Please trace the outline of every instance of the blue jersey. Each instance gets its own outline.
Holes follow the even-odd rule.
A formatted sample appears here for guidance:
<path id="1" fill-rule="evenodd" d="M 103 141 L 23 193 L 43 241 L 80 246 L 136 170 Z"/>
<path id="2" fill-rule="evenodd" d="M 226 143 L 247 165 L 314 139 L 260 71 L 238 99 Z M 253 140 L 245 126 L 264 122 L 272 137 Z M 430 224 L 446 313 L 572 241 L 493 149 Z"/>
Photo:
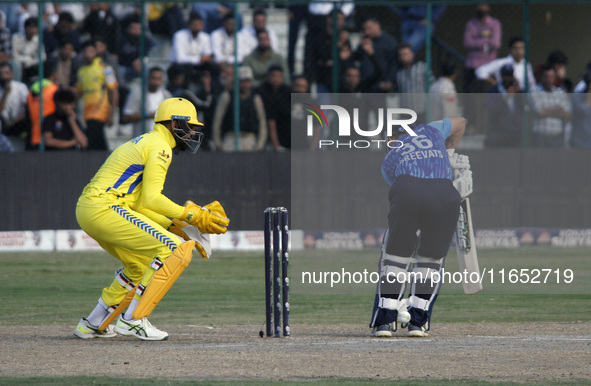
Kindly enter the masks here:
<path id="1" fill-rule="evenodd" d="M 446 149 L 445 144 L 445 139 L 450 135 L 451 129 L 451 120 L 448 118 L 420 126 L 414 130 L 417 136 L 413 137 L 407 133 L 397 139 L 405 144 L 402 147 L 390 150 L 386 156 L 382 164 L 382 175 L 389 185 L 393 184 L 398 176 L 404 175 L 408 175 L 419 178 L 432 179 L 452 179 L 452 171 Z"/>

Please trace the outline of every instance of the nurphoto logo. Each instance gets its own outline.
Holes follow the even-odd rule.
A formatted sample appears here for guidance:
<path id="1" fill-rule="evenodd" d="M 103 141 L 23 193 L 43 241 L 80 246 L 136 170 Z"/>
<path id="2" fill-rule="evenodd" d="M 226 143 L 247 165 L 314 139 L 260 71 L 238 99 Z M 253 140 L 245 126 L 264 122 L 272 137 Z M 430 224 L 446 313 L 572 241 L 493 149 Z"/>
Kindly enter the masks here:
<path id="1" fill-rule="evenodd" d="M 406 131 L 412 138 L 417 136 L 410 126 L 417 120 L 417 113 L 411 109 L 403 108 L 378 108 L 376 116 L 377 118 L 377 128 L 371 129 L 361 126 L 359 120 L 359 108 L 353 108 L 353 120 L 348 110 L 343 107 L 338 105 L 321 105 L 320 108 L 304 102 L 306 112 L 307 110 L 310 114 L 307 118 L 307 136 L 312 137 L 314 133 L 315 118 L 320 127 L 328 127 L 328 121 L 323 110 L 331 110 L 337 113 L 338 121 L 338 140 L 319 139 L 318 144 L 318 149 L 334 147 L 335 148 L 347 148 L 366 149 L 376 144 L 379 149 L 383 143 L 390 148 L 401 148 L 405 144 L 401 141 L 392 139 L 394 130 L 395 132 Z M 353 134 L 355 138 L 362 137 L 368 138 L 364 139 L 351 140 Z M 386 136 L 381 135 L 385 127 L 386 132 Z M 369 139 L 373 137 L 384 138 L 386 139 Z"/>

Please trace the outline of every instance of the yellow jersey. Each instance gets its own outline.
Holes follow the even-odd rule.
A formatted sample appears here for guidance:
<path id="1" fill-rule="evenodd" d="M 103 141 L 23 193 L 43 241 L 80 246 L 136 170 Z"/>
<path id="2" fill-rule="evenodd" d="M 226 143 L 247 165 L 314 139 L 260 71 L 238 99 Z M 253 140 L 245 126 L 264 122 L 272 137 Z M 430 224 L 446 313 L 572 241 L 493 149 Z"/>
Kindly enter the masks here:
<path id="1" fill-rule="evenodd" d="M 103 63 L 100 57 L 96 57 L 91 64 L 81 67 L 77 74 L 78 82 L 76 88 L 82 94 L 84 105 L 84 120 L 96 120 L 105 122 L 109 116 L 111 109 L 110 102 L 108 96 L 108 90 L 116 89 L 118 85 L 113 68 Z"/>
<path id="2" fill-rule="evenodd" d="M 167 172 L 172 159 L 172 149 L 177 145 L 170 131 L 160 123 L 154 125 L 154 131 L 141 135 L 123 144 L 113 151 L 83 191 L 78 201 L 78 205 L 86 206 L 107 207 L 114 205 L 128 206 L 130 209 L 142 212 L 155 220 L 146 210 L 171 218 L 181 218 L 185 208 L 173 202 L 162 194 Z M 165 221 L 157 221 L 161 224 Z"/>

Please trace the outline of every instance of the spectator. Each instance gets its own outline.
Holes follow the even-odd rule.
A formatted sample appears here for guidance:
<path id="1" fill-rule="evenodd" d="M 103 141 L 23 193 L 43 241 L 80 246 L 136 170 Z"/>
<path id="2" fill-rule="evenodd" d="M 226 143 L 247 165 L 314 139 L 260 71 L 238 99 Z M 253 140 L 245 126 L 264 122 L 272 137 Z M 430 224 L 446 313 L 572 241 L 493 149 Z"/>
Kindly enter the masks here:
<path id="1" fill-rule="evenodd" d="M 287 60 L 290 74 L 293 74 L 295 69 L 295 53 L 297 41 L 298 41 L 300 25 L 305 21 L 307 25 L 308 13 L 308 5 L 304 4 L 297 4 L 293 5 L 287 5 L 289 25 L 288 36 L 288 49 Z"/>
<path id="2" fill-rule="evenodd" d="M 140 44 L 141 26 L 139 16 L 133 15 L 129 17 L 124 33 L 121 38 L 118 53 L 118 58 L 120 67 L 121 75 L 125 83 L 129 83 L 138 78 L 141 72 L 140 49 Z M 154 41 L 149 36 L 145 36 L 144 55 L 148 55 L 151 50 L 155 45 Z"/>
<path id="3" fill-rule="evenodd" d="M 589 83 L 591 83 L 591 61 L 586 64 L 585 72 L 583 75 L 582 79 L 575 87 L 573 92 L 576 93 L 582 93 L 586 90 Z"/>
<path id="4" fill-rule="evenodd" d="M 224 16 L 221 27 L 212 32 L 211 37 L 212 50 L 215 62 L 219 64 L 224 63 L 234 63 L 235 56 L 234 43 L 235 19 L 233 14 L 229 13 Z"/>
<path id="5" fill-rule="evenodd" d="M 375 86 L 382 77 L 383 69 L 375 54 L 372 41 L 369 37 L 362 37 L 360 44 L 360 48 L 369 59 L 375 71 L 368 77 L 362 80 L 361 79 L 361 73 L 358 65 L 350 64 L 343 69 L 342 83 L 340 88 L 340 92 L 345 93 L 368 93 L 375 89 Z"/>
<path id="6" fill-rule="evenodd" d="M 554 86 L 562 89 L 568 92 L 565 87 L 565 80 L 569 83 L 570 81 L 565 78 L 566 74 L 566 66 L 568 63 L 568 59 L 566 55 L 563 51 L 556 49 L 551 52 L 548 56 L 545 64 L 552 67 L 555 71 L 556 75 L 556 81 Z M 544 66 L 544 64 L 538 64 L 534 71 L 535 78 L 537 83 L 541 82 L 542 75 L 541 71 Z"/>
<path id="7" fill-rule="evenodd" d="M 468 21 L 465 28 L 463 43 L 468 52 L 464 66 L 463 93 L 477 93 L 482 91 L 482 84 L 477 78 L 475 72 L 478 67 L 491 62 L 497 58 L 497 52 L 501 45 L 502 31 L 502 27 L 500 21 L 490 16 L 490 7 L 486 4 L 479 4 L 476 9 L 476 16 Z"/>
<path id="8" fill-rule="evenodd" d="M 326 29 L 327 17 L 332 14 L 333 11 L 336 7 L 336 11 L 342 13 L 347 18 L 352 14 L 355 8 L 355 5 L 351 3 L 344 4 L 333 1 L 312 1 L 308 6 L 307 19 L 307 32 L 305 38 L 304 67 L 304 72 L 307 74 L 310 70 L 310 66 L 313 62 L 312 57 L 314 47 L 318 44 L 318 38 Z"/>
<path id="9" fill-rule="evenodd" d="M 532 145 L 538 147 L 564 147 L 565 143 L 565 130 L 564 132 L 565 121 L 570 119 L 572 112 L 572 107 L 569 98 L 563 90 L 558 88 L 554 85 L 556 81 L 556 73 L 553 67 L 549 65 L 545 65 L 541 70 L 541 82 L 529 95 L 529 103 L 532 109 L 533 115 L 533 129 Z"/>
<path id="10" fill-rule="evenodd" d="M 289 76 L 287 73 L 287 65 L 284 57 L 273 50 L 270 43 L 269 34 L 266 30 L 261 30 L 257 33 L 258 45 L 255 50 L 244 59 L 243 65 L 251 68 L 255 77 L 252 82 L 255 87 L 258 87 L 265 79 L 268 69 L 272 65 L 280 65 L 284 70 L 284 83 L 289 83 Z"/>
<path id="11" fill-rule="evenodd" d="M 418 53 L 423 48 L 426 38 L 426 30 L 427 22 L 426 18 L 427 14 L 427 6 L 409 6 L 402 8 L 401 17 L 402 21 L 401 26 L 402 38 L 403 42 L 410 45 L 411 49 L 414 53 Z M 435 25 L 439 20 L 447 7 L 444 5 L 437 5 L 432 7 L 432 12 L 431 16 L 432 24 L 432 32 L 435 29 Z"/>
<path id="12" fill-rule="evenodd" d="M 0 11 L 0 63 L 3 63 L 11 61 L 13 57 L 12 54 L 12 50 L 11 33 L 10 29 L 6 27 L 6 14 L 2 11 Z"/>
<path id="13" fill-rule="evenodd" d="M 426 108 L 425 104 L 427 74 L 427 68 L 425 63 L 421 61 L 415 61 L 415 55 L 410 45 L 406 44 L 401 44 L 398 49 L 398 59 L 400 66 L 396 79 L 399 92 L 402 93 L 401 98 L 401 105 L 407 108 L 413 109 L 417 114 L 417 122 L 425 122 L 425 112 Z"/>
<path id="14" fill-rule="evenodd" d="M 485 145 L 488 147 L 520 147 L 522 142 L 522 134 L 521 130 L 523 109 L 524 105 L 520 87 L 514 76 L 513 66 L 507 62 L 500 70 L 501 81 L 487 91 L 486 98 L 486 103 L 488 110 L 488 114 L 494 127 L 490 128 L 485 139 Z"/>
<path id="15" fill-rule="evenodd" d="M 178 31 L 174 34 L 170 58 L 170 62 L 175 63 L 191 65 L 197 65 L 212 61 L 212 54 L 213 56 L 210 34 L 203 32 L 204 24 L 201 16 L 197 13 L 192 13 L 189 19 L 188 28 L 182 29 Z"/>
<path id="16" fill-rule="evenodd" d="M 233 4 L 226 2 L 194 2 L 192 6 L 192 12 L 200 14 L 203 19 L 205 26 L 203 30 L 209 34 L 223 26 L 226 17 L 234 14 L 235 8 Z M 241 19 L 240 15 L 238 13 L 238 25 L 240 25 Z"/>
<path id="17" fill-rule="evenodd" d="M 90 39 L 95 39 L 100 36 L 102 41 L 106 44 L 108 52 L 116 53 L 119 46 L 119 38 L 121 34 L 121 27 L 118 19 L 111 10 L 111 5 L 107 3 L 101 3 L 95 4 L 91 3 L 89 6 L 90 12 L 84 19 L 80 31 L 90 35 Z"/>
<path id="18" fill-rule="evenodd" d="M 12 41 L 13 55 L 17 65 L 21 66 L 21 79 L 23 83 L 30 85 L 37 78 L 38 74 L 39 57 L 38 53 L 39 47 L 37 19 L 38 18 L 33 17 L 26 19 L 24 26 L 24 33 L 17 33 L 12 35 Z M 42 51 L 42 61 L 46 60 L 45 51 Z"/>
<path id="19" fill-rule="evenodd" d="M 95 47 L 97 51 L 97 56 L 100 57 L 103 63 L 113 68 L 114 69 L 117 80 L 120 80 L 119 67 L 117 55 L 109 51 L 105 38 L 101 35 L 96 35 L 93 40 Z"/>
<path id="20" fill-rule="evenodd" d="M 265 30 L 268 34 L 268 37 L 272 50 L 277 51 L 279 47 L 278 39 L 276 34 L 274 31 L 267 28 L 267 16 L 264 9 L 256 9 L 253 13 L 253 20 L 252 25 L 242 28 L 239 33 L 239 39 L 240 43 L 238 47 L 238 61 L 242 62 L 245 57 L 255 50 L 258 46 L 258 33 Z M 266 69 L 262 76 L 264 80 Z"/>
<path id="21" fill-rule="evenodd" d="M 333 90 L 332 83 L 332 71 L 334 66 L 332 52 L 333 29 L 332 14 L 328 15 L 325 30 L 320 32 L 311 50 L 309 69 L 308 73 L 311 79 L 315 81 L 317 85 L 317 92 L 322 93 L 329 93 Z M 351 56 L 351 44 L 349 40 L 348 32 L 344 29 L 345 21 L 345 15 L 341 12 L 337 12 L 337 25 L 338 33 L 337 48 L 339 55 L 339 71 L 342 72 L 341 62 L 347 61 Z"/>
<path id="22" fill-rule="evenodd" d="M 45 29 L 43 36 L 45 52 L 48 57 L 50 56 L 59 49 L 61 42 L 68 40 L 72 42 L 76 51 L 80 51 L 80 37 L 79 32 L 75 29 L 73 16 L 68 12 L 63 12 L 59 14 L 59 18 L 57 24 L 51 28 Z"/>
<path id="23" fill-rule="evenodd" d="M 525 78 L 525 44 L 522 38 L 518 37 L 514 37 L 510 39 L 508 46 L 510 50 L 510 54 L 504 58 L 497 59 L 489 63 L 482 65 L 476 69 L 475 73 L 478 79 L 485 80 L 493 86 L 500 80 L 500 70 L 503 65 L 508 63 L 512 65 L 514 72 L 513 76 L 519 83 L 520 89 L 525 91 L 534 89 L 536 84 L 531 65 L 529 62 L 527 65 L 527 78 Z"/>
<path id="24" fill-rule="evenodd" d="M 571 99 L 573 108 L 572 131 L 570 142 L 571 146 L 578 148 L 582 148 L 591 149 L 591 83 L 588 78 L 585 84 L 585 88 L 583 92 L 573 94 Z"/>
<path id="25" fill-rule="evenodd" d="M 26 104 L 29 91 L 27 87 L 24 83 L 17 81 L 13 79 L 13 74 L 10 63 L 0 63 L 0 114 L 2 133 L 7 136 L 14 137 L 21 137 L 28 129 L 29 123 L 26 117 Z"/>
<path id="26" fill-rule="evenodd" d="M 61 42 L 58 50 L 51 55 L 51 60 L 55 62 L 57 67 L 57 73 L 56 84 L 61 88 L 66 88 L 74 85 L 75 81 L 76 71 L 74 61 L 76 55 L 72 41 L 65 40 Z"/>
<path id="27" fill-rule="evenodd" d="M 186 76 L 184 71 L 182 70 L 182 66 L 178 64 L 172 63 L 168 69 L 167 74 L 168 82 L 167 89 L 173 97 L 180 97 L 185 99 L 189 99 L 184 95 L 187 84 Z"/>
<path id="28" fill-rule="evenodd" d="M 76 88 L 80 95 L 82 95 L 84 108 L 84 119 L 86 123 L 86 131 L 89 143 L 88 142 L 88 150 L 107 150 L 107 144 L 104 133 L 104 129 L 105 125 L 110 126 L 113 122 L 119 100 L 118 84 L 115 75 L 114 70 L 109 66 L 104 64 L 99 56 L 98 58 L 96 49 L 92 42 L 87 42 L 81 47 L 85 65 L 80 68 L 77 77 L 78 82 Z"/>
<path id="29" fill-rule="evenodd" d="M 218 83 L 222 90 L 232 90 L 234 86 L 234 66 L 229 64 L 222 64 L 220 67 L 220 71 L 217 83 Z"/>
<path id="30" fill-rule="evenodd" d="M 12 144 L 8 138 L 6 136 L 2 134 L 1 129 L 0 131 L 0 153 L 9 153 L 14 152 L 14 148 Z"/>
<path id="31" fill-rule="evenodd" d="M 291 138 L 291 149 L 304 150 L 315 150 L 318 145 L 321 133 L 321 126 L 315 121 L 313 121 L 314 131 L 312 135 L 308 137 L 307 128 L 307 118 L 309 116 L 302 102 L 296 99 L 291 105 L 291 127 L 292 131 Z M 297 75 L 293 77 L 291 87 L 293 93 L 310 94 L 310 87 L 307 78 L 303 75 Z M 306 98 L 306 102 L 313 105 L 318 105 L 317 101 L 309 94 Z"/>
<path id="32" fill-rule="evenodd" d="M 458 74 L 458 70 L 456 62 L 451 60 L 444 60 L 440 66 L 440 76 L 437 81 L 432 84 L 429 89 L 430 105 L 430 117 L 426 120 L 429 121 L 439 120 L 446 117 L 457 116 L 462 116 L 458 102 L 456 88 L 454 82 Z"/>
<path id="33" fill-rule="evenodd" d="M 195 91 L 196 91 L 194 95 L 195 99 L 194 101 L 190 99 L 195 106 L 197 111 L 199 121 L 204 123 L 204 127 L 200 130 L 204 133 L 203 141 L 201 148 L 205 150 L 211 150 L 212 146 L 211 143 L 213 139 L 213 121 L 215 112 L 215 108 L 218 98 L 222 91 L 219 85 L 214 82 L 213 77 L 213 70 L 209 67 L 205 67 L 200 72 L 200 81 Z"/>
<path id="34" fill-rule="evenodd" d="M 87 6 L 81 3 L 54 3 L 55 12 L 59 14 L 59 13 L 64 12 L 69 12 L 73 17 L 75 25 L 80 25 L 83 21 L 86 15 L 87 11 Z"/>
<path id="35" fill-rule="evenodd" d="M 54 63 L 48 61 L 44 69 L 45 73 L 42 81 L 37 81 L 33 83 L 27 98 L 27 107 L 31 122 L 31 128 L 27 135 L 25 146 L 26 150 L 38 150 L 41 143 L 41 117 L 40 94 L 43 102 L 43 116 L 44 118 L 55 112 L 55 103 L 53 98 L 59 87 L 55 82 L 57 77 L 56 67 Z"/>
<path id="36" fill-rule="evenodd" d="M 291 90 L 284 82 L 284 71 L 288 71 L 277 64 L 269 67 L 266 80 L 257 88 L 257 93 L 261 96 L 266 114 L 269 137 L 270 144 L 273 150 L 280 151 L 291 148 L 291 119 L 290 115 L 291 95 Z"/>
<path id="37" fill-rule="evenodd" d="M 27 19 L 38 16 L 38 4 L 33 2 L 31 3 L 22 3 L 17 11 L 19 15 L 18 26 L 18 32 L 21 33 L 25 32 L 26 27 L 25 24 Z M 58 16 L 56 13 L 55 7 L 53 3 L 46 2 L 43 6 L 42 13 L 42 19 L 41 21 L 44 27 L 44 28 L 50 25 L 53 25 L 57 22 Z"/>
<path id="38" fill-rule="evenodd" d="M 162 68 L 156 66 L 151 68 L 148 73 L 147 90 L 145 97 L 145 115 L 142 119 L 141 110 L 142 94 L 140 85 L 134 85 L 126 101 L 123 111 L 123 123 L 133 122 L 133 136 L 135 137 L 153 130 L 154 120 L 155 113 L 158 107 L 164 100 L 172 97 L 171 93 L 163 87 L 164 83 L 164 72 Z"/>
<path id="39" fill-rule="evenodd" d="M 151 32 L 156 35 L 172 40 L 175 33 L 185 27 L 183 12 L 178 3 L 149 3 L 148 14 L 148 24 Z"/>
<path id="40" fill-rule="evenodd" d="M 246 66 L 240 66 L 239 71 L 240 122 L 238 126 L 240 130 L 238 140 L 235 136 L 234 125 L 234 97 L 232 91 L 224 91 L 221 96 L 217 104 L 214 117 L 213 132 L 214 142 L 218 151 L 259 151 L 263 149 L 267 140 L 267 128 L 265 112 L 263 102 L 260 96 L 252 93 L 252 86 L 253 74 L 252 69 Z M 238 149 L 236 149 L 236 141 L 238 145 Z"/>
<path id="41" fill-rule="evenodd" d="M 371 39 L 375 58 L 379 63 L 383 70 L 383 74 L 377 83 L 372 87 L 370 91 L 383 93 L 394 92 L 396 85 L 396 72 L 397 68 L 396 55 L 396 50 L 397 44 L 396 39 L 386 32 L 382 30 L 380 22 L 374 18 L 369 18 L 362 24 L 362 38 L 367 38 Z M 360 45 L 356 51 L 355 56 L 360 61 L 361 65 L 360 69 L 362 82 L 373 76 L 376 70 L 376 66 L 365 50 L 364 45 Z"/>
<path id="42" fill-rule="evenodd" d="M 43 124 L 42 131 L 46 149 L 51 150 L 62 150 L 85 149 L 88 145 L 88 140 L 81 128 L 80 122 L 76 119 L 75 105 L 76 97 L 73 91 L 62 89 L 55 92 L 53 99 L 55 104 L 55 112 L 44 119 Z"/>

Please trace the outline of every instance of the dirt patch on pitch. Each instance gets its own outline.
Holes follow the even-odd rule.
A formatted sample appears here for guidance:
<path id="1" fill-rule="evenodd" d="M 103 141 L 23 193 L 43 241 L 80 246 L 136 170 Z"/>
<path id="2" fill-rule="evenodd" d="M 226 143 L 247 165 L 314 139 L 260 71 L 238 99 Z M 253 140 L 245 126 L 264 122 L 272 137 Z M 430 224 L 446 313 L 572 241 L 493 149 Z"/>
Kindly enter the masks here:
<path id="1" fill-rule="evenodd" d="M 162 342 L 142 342 L 133 338 L 119 337 L 108 339 L 81 340 L 72 335 L 73 326 L 0 327 L 0 375 L 20 376 L 111 376 L 115 377 L 211 380 L 250 379 L 284 379 L 305 380 L 343 378 L 368 379 L 468 379 L 498 381 L 542 382 L 591 378 L 591 323 L 567 323 L 484 324 L 438 324 L 429 338 L 411 338 L 401 337 L 386 339 L 370 338 L 368 329 L 355 325 L 293 325 L 291 339 L 258 338 L 258 328 L 246 326 L 158 326 L 170 333 L 170 340 Z"/>

